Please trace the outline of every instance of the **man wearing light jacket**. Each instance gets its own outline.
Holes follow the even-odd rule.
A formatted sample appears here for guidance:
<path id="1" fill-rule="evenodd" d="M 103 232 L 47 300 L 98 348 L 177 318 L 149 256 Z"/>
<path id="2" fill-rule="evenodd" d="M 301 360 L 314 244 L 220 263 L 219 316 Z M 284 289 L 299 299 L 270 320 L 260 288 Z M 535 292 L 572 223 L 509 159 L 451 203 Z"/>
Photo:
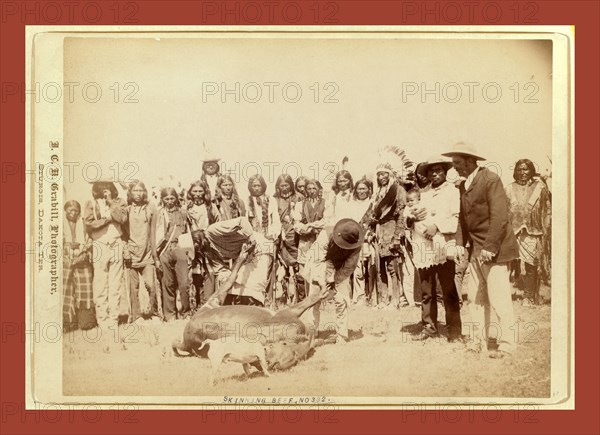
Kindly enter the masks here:
<path id="1" fill-rule="evenodd" d="M 470 261 L 469 268 L 471 275 L 468 285 L 470 308 L 474 324 L 473 336 L 475 340 L 473 350 L 480 351 L 483 347 L 482 339 L 487 340 L 487 334 L 491 329 L 495 329 L 498 349 L 488 355 L 493 358 L 500 358 L 512 354 L 516 349 L 516 344 L 514 327 L 515 322 L 509 278 L 509 262 L 519 257 L 518 245 L 508 215 L 508 204 L 504 188 L 498 175 L 488 169 L 478 166 L 476 161 L 485 159 L 479 156 L 473 145 L 461 142 L 456 144 L 450 152 L 443 154 L 452 158 L 454 167 L 461 176 L 467 179 L 460 186 L 461 197 L 460 222 L 457 233 L 457 253 L 459 260 L 464 254 L 463 247 L 470 243 Z M 498 328 L 490 328 L 490 311 L 494 311 L 499 321 Z"/>

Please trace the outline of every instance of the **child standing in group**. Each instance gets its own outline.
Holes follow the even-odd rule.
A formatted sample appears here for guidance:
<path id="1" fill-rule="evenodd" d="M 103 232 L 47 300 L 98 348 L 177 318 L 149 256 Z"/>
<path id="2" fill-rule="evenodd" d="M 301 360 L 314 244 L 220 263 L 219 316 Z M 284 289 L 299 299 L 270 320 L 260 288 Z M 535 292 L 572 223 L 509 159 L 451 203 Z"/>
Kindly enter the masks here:
<path id="1" fill-rule="evenodd" d="M 154 257 L 156 264 L 159 264 L 162 277 L 163 311 L 166 322 L 177 319 L 176 294 L 179 290 L 182 308 L 180 318 L 188 316 L 190 312 L 189 294 L 188 294 L 190 282 L 188 264 L 188 256 L 185 250 L 178 246 L 178 240 L 181 235 L 189 231 L 186 212 L 181 209 L 177 191 L 173 188 L 162 188 L 160 196 L 160 208 L 154 221 L 155 247 Z"/>

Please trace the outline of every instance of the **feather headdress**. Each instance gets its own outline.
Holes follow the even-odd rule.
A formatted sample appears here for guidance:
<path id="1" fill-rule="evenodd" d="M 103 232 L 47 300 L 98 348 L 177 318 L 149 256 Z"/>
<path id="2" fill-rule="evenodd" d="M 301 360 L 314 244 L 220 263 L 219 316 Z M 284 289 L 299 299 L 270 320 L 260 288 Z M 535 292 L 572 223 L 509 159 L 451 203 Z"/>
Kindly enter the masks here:
<path id="1" fill-rule="evenodd" d="M 375 170 L 375 173 L 383 171 L 387 171 L 401 182 L 404 183 L 410 183 L 414 176 L 414 164 L 406 155 L 405 151 L 394 145 L 388 145 L 378 150 L 379 160 Z"/>

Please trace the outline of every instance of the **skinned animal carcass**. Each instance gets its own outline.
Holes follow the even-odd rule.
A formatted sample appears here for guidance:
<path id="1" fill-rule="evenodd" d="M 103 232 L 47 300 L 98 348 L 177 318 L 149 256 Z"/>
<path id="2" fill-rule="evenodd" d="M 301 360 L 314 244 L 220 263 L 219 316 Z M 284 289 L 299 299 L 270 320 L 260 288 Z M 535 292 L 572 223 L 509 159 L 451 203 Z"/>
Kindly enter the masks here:
<path id="1" fill-rule="evenodd" d="M 295 365 L 301 360 L 306 358 L 314 345 L 314 331 L 308 331 L 306 326 L 300 319 L 300 315 L 321 300 L 321 295 L 313 295 L 296 304 L 276 312 L 261 307 L 240 305 L 231 306 L 203 307 L 187 322 L 183 334 L 183 339 L 177 339 L 173 341 L 172 347 L 176 356 L 187 356 L 194 355 L 201 357 L 206 357 L 207 347 L 203 347 L 204 340 L 216 340 L 226 337 L 233 337 L 240 340 L 254 341 L 259 340 L 264 341 L 267 348 L 266 357 L 268 368 L 272 370 L 285 370 Z"/>

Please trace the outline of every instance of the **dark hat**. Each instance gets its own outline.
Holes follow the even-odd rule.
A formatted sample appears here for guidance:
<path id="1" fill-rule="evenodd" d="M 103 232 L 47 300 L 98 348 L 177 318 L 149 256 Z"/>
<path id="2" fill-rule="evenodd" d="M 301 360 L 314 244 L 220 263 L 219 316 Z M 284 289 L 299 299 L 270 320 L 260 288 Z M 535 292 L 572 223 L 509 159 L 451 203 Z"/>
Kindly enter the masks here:
<path id="1" fill-rule="evenodd" d="M 486 160 L 485 158 L 480 156 L 477 151 L 474 145 L 464 142 L 459 142 L 454 145 L 451 151 L 441 154 L 444 156 L 453 157 L 451 156 L 458 155 L 469 156 L 475 158 L 475 160 Z"/>
<path id="2" fill-rule="evenodd" d="M 424 162 L 422 162 L 422 170 L 424 174 L 427 174 L 427 172 L 430 166 L 436 165 L 438 164 L 443 166 L 446 171 L 446 172 L 451 168 L 453 167 L 453 163 L 441 156 L 435 155 L 436 156 L 431 156 Z"/>
<path id="3" fill-rule="evenodd" d="M 353 250 L 362 246 L 364 238 L 364 232 L 362 226 L 352 219 L 345 218 L 338 221 L 333 228 L 333 242 L 340 248 L 348 250 Z"/>

